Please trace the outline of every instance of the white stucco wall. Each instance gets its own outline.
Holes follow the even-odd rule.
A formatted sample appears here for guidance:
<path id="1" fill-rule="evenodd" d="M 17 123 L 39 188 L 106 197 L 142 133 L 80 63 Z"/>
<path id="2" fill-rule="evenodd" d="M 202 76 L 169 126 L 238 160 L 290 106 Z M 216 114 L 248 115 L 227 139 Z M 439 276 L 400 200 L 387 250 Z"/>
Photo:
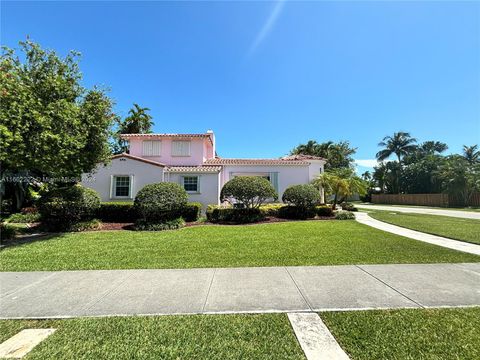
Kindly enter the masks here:
<path id="1" fill-rule="evenodd" d="M 100 195 L 102 201 L 127 201 L 130 199 L 118 199 L 110 197 L 110 191 L 112 175 L 118 175 L 133 176 L 131 199 L 133 200 L 138 191 L 146 185 L 152 183 L 162 182 L 163 178 L 163 168 L 161 167 L 124 157 L 121 158 L 113 159 L 108 166 L 99 165 L 93 173 L 82 175 L 82 185 L 96 190 Z"/>
<path id="2" fill-rule="evenodd" d="M 199 181 L 200 189 L 199 193 L 189 193 L 189 202 L 198 202 L 202 203 L 204 212 L 208 204 L 219 204 L 219 199 L 221 187 L 220 186 L 220 173 L 165 173 L 165 181 L 174 182 L 182 185 L 182 176 L 199 176 Z"/>

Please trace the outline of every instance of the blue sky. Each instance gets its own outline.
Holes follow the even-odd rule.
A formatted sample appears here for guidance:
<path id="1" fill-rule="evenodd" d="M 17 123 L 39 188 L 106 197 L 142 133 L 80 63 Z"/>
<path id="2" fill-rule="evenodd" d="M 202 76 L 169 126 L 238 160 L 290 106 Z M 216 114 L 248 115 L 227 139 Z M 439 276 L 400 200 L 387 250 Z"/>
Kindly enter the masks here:
<path id="1" fill-rule="evenodd" d="M 152 109 L 156 132 L 203 132 L 210 128 L 216 132 L 219 155 L 226 157 L 276 157 L 286 154 L 293 147 L 308 140 L 348 140 L 358 149 L 356 159 L 370 161 L 378 150 L 377 144 L 384 136 L 399 130 L 408 131 L 421 140 L 440 140 L 450 145 L 450 152 L 460 152 L 462 144 L 480 143 L 480 2 L 474 2 L 225 2 L 1 2 L 1 43 L 13 47 L 28 35 L 45 47 L 57 50 L 62 55 L 72 48 L 82 53 L 81 67 L 85 86 L 102 85 L 110 88 L 110 96 L 116 100 L 116 112 L 124 116 L 134 101 Z"/>

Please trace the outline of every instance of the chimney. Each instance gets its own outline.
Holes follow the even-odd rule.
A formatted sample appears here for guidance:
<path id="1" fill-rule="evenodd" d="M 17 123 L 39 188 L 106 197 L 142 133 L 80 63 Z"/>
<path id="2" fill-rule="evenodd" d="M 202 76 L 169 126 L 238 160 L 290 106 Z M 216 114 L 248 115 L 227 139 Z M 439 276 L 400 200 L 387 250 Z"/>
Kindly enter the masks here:
<path id="1" fill-rule="evenodd" d="M 213 156 L 214 158 L 216 154 L 215 137 L 213 130 L 209 129 L 206 132 L 210 137 L 212 141 L 213 152 Z"/>

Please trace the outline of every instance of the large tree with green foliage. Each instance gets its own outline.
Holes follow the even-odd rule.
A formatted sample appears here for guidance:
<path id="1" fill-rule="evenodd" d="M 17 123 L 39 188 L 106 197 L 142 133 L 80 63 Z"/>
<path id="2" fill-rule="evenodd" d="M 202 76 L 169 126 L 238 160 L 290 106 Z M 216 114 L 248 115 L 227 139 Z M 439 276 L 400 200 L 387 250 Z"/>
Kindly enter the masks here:
<path id="1" fill-rule="evenodd" d="M 330 141 L 319 143 L 313 140 L 309 140 L 306 144 L 301 144 L 291 150 L 290 155 L 297 155 L 299 154 L 316 156 L 325 158 L 327 162 L 324 169 L 347 168 L 352 168 L 354 160 L 353 156 L 356 152 L 356 148 L 351 147 L 348 141 L 343 141 L 336 143 Z"/>
<path id="2" fill-rule="evenodd" d="M 38 44 L 29 40 L 19 43 L 19 50 L 3 48 L 0 60 L 0 140 L 1 144 L 0 153 L 2 184 L 2 193 L 13 198 L 14 206 L 18 208 L 22 202 L 21 189 L 25 187 L 25 182 L 11 181 L 18 174 L 53 178 L 66 177 L 62 182 L 68 182 L 73 178 L 78 178 L 82 173 L 91 171 L 98 163 L 107 161 L 110 155 L 108 142 L 110 127 L 115 118 L 112 109 L 112 103 L 103 90 L 97 88 L 87 89 L 81 85 L 82 76 L 78 64 L 79 54 L 72 51 L 63 59 L 54 51 L 42 49 Z"/>
<path id="3" fill-rule="evenodd" d="M 151 133 L 153 124 L 152 117 L 149 113 L 150 109 L 146 107 L 140 107 L 138 104 L 134 103 L 132 108 L 130 109 L 127 117 L 123 120 L 118 122 L 118 126 L 117 130 L 114 135 L 114 142 L 112 147 L 114 153 L 121 153 L 128 152 L 128 146 L 127 142 L 123 139 L 121 137 L 122 134 L 142 134 Z"/>

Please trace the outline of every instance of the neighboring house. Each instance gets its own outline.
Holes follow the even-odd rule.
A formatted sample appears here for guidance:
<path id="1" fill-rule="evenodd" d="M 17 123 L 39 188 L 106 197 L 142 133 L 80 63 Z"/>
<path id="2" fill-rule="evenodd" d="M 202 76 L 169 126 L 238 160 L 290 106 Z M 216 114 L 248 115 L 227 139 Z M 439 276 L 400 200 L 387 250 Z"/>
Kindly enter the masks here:
<path id="1" fill-rule="evenodd" d="M 264 177 L 270 181 L 277 191 L 280 199 L 285 189 L 291 185 L 309 183 L 319 174 L 323 172 L 325 160 L 317 157 L 297 155 L 274 159 L 231 159 L 216 157 L 215 138 L 213 131 L 208 131 L 204 134 L 126 134 L 121 137 L 129 142 L 129 154 L 121 154 L 113 156 L 111 163 L 107 165 L 99 165 L 97 169 L 90 174 L 84 174 L 82 178 L 83 185 L 94 189 L 100 194 L 102 201 L 111 201 L 132 200 L 140 189 L 147 184 L 161 182 L 173 182 L 181 184 L 189 195 L 190 201 L 199 202 L 204 205 L 220 203 L 220 192 L 224 184 L 230 179 L 236 176 L 254 175 Z"/>

